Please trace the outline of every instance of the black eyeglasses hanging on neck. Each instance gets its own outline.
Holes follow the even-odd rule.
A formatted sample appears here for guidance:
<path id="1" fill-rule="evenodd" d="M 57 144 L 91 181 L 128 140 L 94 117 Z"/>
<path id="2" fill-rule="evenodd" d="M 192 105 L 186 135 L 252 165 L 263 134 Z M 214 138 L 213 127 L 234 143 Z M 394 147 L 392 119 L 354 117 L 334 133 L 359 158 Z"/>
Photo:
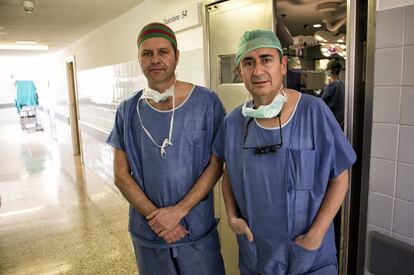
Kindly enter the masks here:
<path id="1" fill-rule="evenodd" d="M 246 147 L 245 145 L 248 134 L 249 127 L 251 123 L 253 120 L 253 118 L 250 118 L 246 125 L 245 130 L 243 145 L 243 149 L 250 150 L 254 150 L 254 154 L 256 155 L 260 155 L 268 153 L 276 153 L 277 149 L 281 148 L 283 144 L 282 131 L 281 123 L 280 114 L 276 117 L 278 118 L 279 126 L 280 132 L 279 130 L 280 136 L 280 142 L 275 144 L 252 147 Z"/>

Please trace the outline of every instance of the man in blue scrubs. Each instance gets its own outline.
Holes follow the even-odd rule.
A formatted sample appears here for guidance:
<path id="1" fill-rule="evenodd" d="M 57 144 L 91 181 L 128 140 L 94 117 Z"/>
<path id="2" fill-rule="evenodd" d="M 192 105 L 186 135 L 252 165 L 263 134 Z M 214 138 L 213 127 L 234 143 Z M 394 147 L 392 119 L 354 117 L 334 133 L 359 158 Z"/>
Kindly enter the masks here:
<path id="1" fill-rule="evenodd" d="M 252 98 L 226 116 L 214 141 L 213 152 L 227 164 L 222 184 L 229 225 L 237 235 L 239 250 L 239 267 L 242 275 L 321 274 L 337 274 L 337 261 L 332 220 L 340 207 L 348 189 L 348 169 L 354 163 L 356 155 L 330 110 L 320 98 L 302 94 L 294 90 L 284 88 L 282 82 L 287 70 L 287 58 L 283 54 L 280 42 L 273 32 L 262 30 L 247 31 L 241 38 L 236 55 L 237 70 Z"/>
<path id="2" fill-rule="evenodd" d="M 327 70 L 329 73 L 331 81 L 325 88 L 323 92 L 321 97 L 328 106 L 334 115 L 339 124 L 343 129 L 344 123 L 344 111 L 345 89 L 345 85 L 343 81 L 339 77 L 342 67 L 341 62 L 337 59 L 332 59 L 327 66 Z"/>
<path id="3" fill-rule="evenodd" d="M 140 275 L 200 275 L 224 274 L 224 269 L 214 215 L 212 188 L 222 173 L 222 161 L 211 153 L 211 145 L 225 114 L 224 108 L 215 93 L 205 88 L 188 83 L 176 80 L 175 69 L 179 59 L 175 34 L 168 26 L 160 23 L 150 23 L 142 29 L 137 39 L 138 57 L 142 71 L 148 80 L 148 87 L 122 102 L 118 108 L 113 129 L 107 141 L 114 149 L 114 166 L 115 184 L 130 204 L 129 229 L 133 243 Z"/>

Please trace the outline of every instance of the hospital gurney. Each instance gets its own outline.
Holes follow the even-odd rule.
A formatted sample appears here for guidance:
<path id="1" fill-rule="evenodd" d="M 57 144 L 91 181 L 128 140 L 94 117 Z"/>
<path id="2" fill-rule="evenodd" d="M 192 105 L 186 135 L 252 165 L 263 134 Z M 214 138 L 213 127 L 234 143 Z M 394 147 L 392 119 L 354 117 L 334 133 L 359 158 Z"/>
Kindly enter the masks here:
<path id="1" fill-rule="evenodd" d="M 37 110 L 36 106 L 23 106 L 19 111 L 20 122 L 22 130 L 33 131 L 42 131 L 43 129 L 42 125 L 41 125 L 37 115 Z"/>

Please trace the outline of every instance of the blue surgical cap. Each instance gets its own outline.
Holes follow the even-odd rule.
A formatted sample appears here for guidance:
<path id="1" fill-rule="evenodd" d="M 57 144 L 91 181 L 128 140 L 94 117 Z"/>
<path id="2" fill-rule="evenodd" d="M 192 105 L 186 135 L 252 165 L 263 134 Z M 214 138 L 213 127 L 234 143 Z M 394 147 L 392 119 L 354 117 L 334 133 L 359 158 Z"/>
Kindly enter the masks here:
<path id="1" fill-rule="evenodd" d="M 265 30 L 260 30 L 256 29 L 258 30 L 246 31 L 240 39 L 237 49 L 236 54 L 236 64 L 239 64 L 241 60 L 245 55 L 253 50 L 260 48 L 274 48 L 278 50 L 281 57 L 283 55 L 283 51 L 279 40 L 275 34 L 271 31 Z"/>

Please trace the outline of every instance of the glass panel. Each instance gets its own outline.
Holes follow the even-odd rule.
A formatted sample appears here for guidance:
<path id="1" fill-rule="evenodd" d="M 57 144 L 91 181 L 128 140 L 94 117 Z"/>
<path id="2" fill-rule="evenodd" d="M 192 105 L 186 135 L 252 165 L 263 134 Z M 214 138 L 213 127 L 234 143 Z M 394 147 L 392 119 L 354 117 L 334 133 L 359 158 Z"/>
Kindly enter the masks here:
<path id="1" fill-rule="evenodd" d="M 227 55 L 219 56 L 220 60 L 219 59 L 220 69 L 220 84 L 236 83 L 240 83 L 242 82 L 238 75 L 237 74 L 235 68 L 235 54 L 231 54 L 233 55 Z"/>

